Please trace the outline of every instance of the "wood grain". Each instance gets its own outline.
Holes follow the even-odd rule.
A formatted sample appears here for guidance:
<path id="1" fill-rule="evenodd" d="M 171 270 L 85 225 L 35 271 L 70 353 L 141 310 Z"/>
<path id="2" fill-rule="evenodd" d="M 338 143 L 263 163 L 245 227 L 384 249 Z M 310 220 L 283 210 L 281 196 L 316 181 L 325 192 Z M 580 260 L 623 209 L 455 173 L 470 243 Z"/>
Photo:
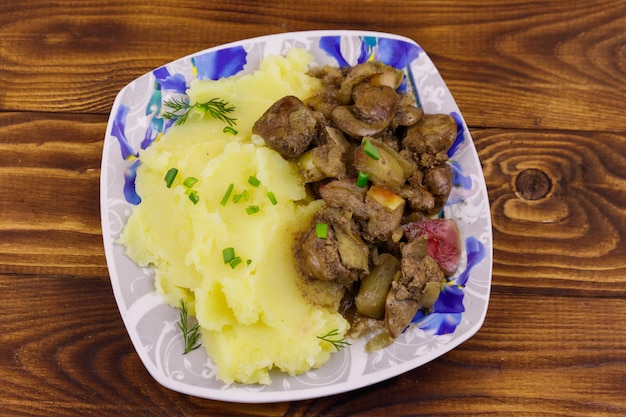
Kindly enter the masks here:
<path id="1" fill-rule="evenodd" d="M 576 132 L 495 130 L 472 131 L 486 178 L 492 213 L 495 259 L 500 285 L 528 286 L 530 281 L 534 290 L 542 289 L 549 290 L 558 284 L 559 291 L 571 291 L 584 290 L 609 293 L 622 297 L 626 295 L 626 193 L 626 134 Z M 515 185 L 517 176 L 525 169 L 536 169 L 545 173 L 553 184 L 547 195 L 539 200 L 528 200 L 520 197 Z"/>
<path id="2" fill-rule="evenodd" d="M 8 416 L 309 416 L 599 416 L 626 415 L 626 198 L 626 2 L 619 0 L 552 0 L 386 1 L 348 0 L 199 2 L 188 0 L 75 1 L 28 0 L 0 2 L 0 314 L 0 414 Z M 308 29 L 365 29 L 397 33 L 414 39 L 427 51 L 450 88 L 470 128 L 483 167 L 490 201 L 494 236 L 493 286 L 487 319 L 477 334 L 458 348 L 422 367 L 365 389 L 313 400 L 270 404 L 232 404 L 186 396 L 159 386 L 144 368 L 129 339 L 114 300 L 104 257 L 100 223 L 99 194 L 100 159 L 108 115 L 117 92 L 136 77 L 175 59 L 209 47 L 254 36 Z"/>
<path id="3" fill-rule="evenodd" d="M 623 29 L 626 25 L 626 3 L 620 0 L 585 2 L 558 1 L 516 2 L 514 7 L 504 1 L 434 2 L 343 2 L 338 6 L 332 0 L 313 0 L 304 7 L 281 1 L 231 3 L 227 5 L 209 4 L 199 7 L 193 1 L 161 2 L 154 6 L 138 1 L 84 1 L 69 14 L 65 3 L 29 0 L 18 3 L 5 1 L 0 7 L 0 85 L 0 102 L 4 110 L 107 113 L 115 95 L 124 85 L 146 72 L 185 55 L 223 43 L 271 33 L 313 29 L 368 29 L 397 33 L 414 39 L 424 47 L 440 70 L 470 125 L 477 127 L 527 127 L 551 129 L 557 128 L 626 132 L 626 121 L 623 117 L 626 100 L 626 40 Z"/>
<path id="4" fill-rule="evenodd" d="M 98 115 L 81 117 L 38 113 L 0 113 L 0 133 L 0 237 L 0 273 L 45 272 L 49 274 L 68 273 L 75 275 L 88 275 L 107 276 L 99 217 L 99 180 L 102 143 L 106 126 L 106 118 Z"/>

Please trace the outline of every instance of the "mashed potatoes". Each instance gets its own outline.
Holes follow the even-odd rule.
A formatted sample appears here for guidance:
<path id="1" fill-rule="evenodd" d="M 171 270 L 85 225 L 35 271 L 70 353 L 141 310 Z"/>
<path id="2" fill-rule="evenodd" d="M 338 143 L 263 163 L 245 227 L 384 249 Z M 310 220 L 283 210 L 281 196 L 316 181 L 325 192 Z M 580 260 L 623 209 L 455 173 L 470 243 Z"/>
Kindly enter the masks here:
<path id="1" fill-rule="evenodd" d="M 296 168 L 274 151 L 251 142 L 251 126 L 275 100 L 290 94 L 307 99 L 319 86 L 320 81 L 305 74 L 312 57 L 302 50 L 292 49 L 286 57 L 273 56 L 264 60 L 258 70 L 251 74 L 214 81 L 194 81 L 188 93 L 191 103 L 204 102 L 217 97 L 234 105 L 237 109 L 229 115 L 237 119 L 236 135 L 223 132 L 224 123 L 207 117 L 173 127 L 140 155 L 141 165 L 137 173 L 136 188 L 143 201 L 133 211 L 118 241 L 125 246 L 128 256 L 141 266 L 155 266 L 156 288 L 170 304 L 177 307 L 181 298 L 200 324 L 203 344 L 218 370 L 218 378 L 226 382 L 270 384 L 269 370 L 275 368 L 290 374 L 302 373 L 324 364 L 336 347 L 318 338 L 337 328 L 340 337 L 344 337 L 349 324 L 340 314 L 311 305 L 302 296 L 296 284 L 297 275 L 293 253 L 294 238 L 319 207 L 320 203 L 309 200 L 302 180 Z M 231 247 L 242 262 L 234 266 L 224 262 L 223 251 Z M 189 176 L 199 180 L 191 187 L 197 194 L 198 200 L 195 205 L 186 194 L 190 187 L 183 183 Z M 178 169 L 178 174 L 169 189 L 163 178 L 172 167 Z M 232 190 L 227 201 L 222 201 L 232 183 Z"/>

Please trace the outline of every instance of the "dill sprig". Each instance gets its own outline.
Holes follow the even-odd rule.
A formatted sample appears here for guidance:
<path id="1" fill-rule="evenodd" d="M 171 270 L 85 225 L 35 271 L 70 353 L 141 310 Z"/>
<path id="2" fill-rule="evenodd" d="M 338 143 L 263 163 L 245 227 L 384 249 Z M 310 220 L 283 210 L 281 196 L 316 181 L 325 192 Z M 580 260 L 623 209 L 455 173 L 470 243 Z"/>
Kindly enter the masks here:
<path id="1" fill-rule="evenodd" d="M 203 103 L 196 103 L 190 106 L 189 102 L 181 98 L 173 98 L 162 102 L 172 111 L 164 111 L 162 116 L 167 119 L 176 119 L 175 125 L 181 125 L 186 122 L 190 114 L 194 111 L 198 111 L 203 115 L 208 113 L 212 117 L 225 123 L 232 127 L 237 123 L 235 118 L 227 116 L 235 110 L 235 106 L 231 105 L 223 99 L 215 98 Z"/>
<path id="2" fill-rule="evenodd" d="M 340 339 L 333 339 L 331 338 L 339 336 L 338 329 L 334 329 L 322 336 L 317 336 L 317 338 L 323 340 L 332 344 L 338 351 L 342 348 L 346 347 L 351 344 L 344 337 Z"/>
<path id="3" fill-rule="evenodd" d="M 200 347 L 202 345 L 197 341 L 200 335 L 199 330 L 200 328 L 197 322 L 190 330 L 188 327 L 188 312 L 186 304 L 184 300 L 180 298 L 180 321 L 178 322 L 178 326 L 182 332 L 185 343 L 184 355 Z"/>

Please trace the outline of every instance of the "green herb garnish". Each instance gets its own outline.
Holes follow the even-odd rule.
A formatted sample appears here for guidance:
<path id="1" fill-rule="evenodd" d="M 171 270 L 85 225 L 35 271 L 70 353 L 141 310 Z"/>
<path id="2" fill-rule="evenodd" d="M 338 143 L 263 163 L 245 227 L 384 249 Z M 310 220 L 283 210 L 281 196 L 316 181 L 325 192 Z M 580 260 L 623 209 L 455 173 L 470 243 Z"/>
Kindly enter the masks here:
<path id="1" fill-rule="evenodd" d="M 223 249 L 223 260 L 225 264 L 230 263 L 235 257 L 235 252 L 234 248 L 230 247 Z"/>
<path id="2" fill-rule="evenodd" d="M 260 210 L 259 206 L 255 205 L 251 205 L 246 208 L 246 213 L 249 215 L 254 214 L 259 212 Z"/>
<path id="3" fill-rule="evenodd" d="M 181 125 L 185 123 L 191 113 L 196 112 L 203 116 L 208 113 L 212 117 L 225 123 L 232 127 L 236 124 L 236 119 L 228 116 L 228 113 L 232 113 L 236 108 L 223 99 L 214 98 L 204 103 L 197 103 L 190 105 L 186 100 L 179 98 L 173 98 L 162 103 L 173 110 L 162 113 L 163 118 L 170 119 L 176 119 L 175 125 Z"/>
<path id="4" fill-rule="evenodd" d="M 164 178 L 167 188 L 171 188 L 172 184 L 178 173 L 178 169 L 176 168 L 170 168 L 167 172 Z"/>
<path id="5" fill-rule="evenodd" d="M 225 126 L 223 129 L 223 133 L 229 133 L 233 135 L 237 135 L 238 133 L 239 132 L 232 127 L 230 126 Z"/>
<path id="6" fill-rule="evenodd" d="M 322 336 L 317 336 L 317 338 L 323 340 L 332 344 L 338 351 L 342 348 L 346 347 L 351 344 L 344 337 L 340 339 L 332 339 L 332 337 L 340 336 L 339 335 L 338 329 L 334 329 Z"/>
<path id="7" fill-rule="evenodd" d="M 228 187 L 220 203 L 224 207 L 227 203 L 233 190 L 234 186 L 234 185 L 232 182 Z"/>
<path id="8" fill-rule="evenodd" d="M 363 149 L 366 154 L 367 155 L 372 158 L 372 159 L 377 160 L 380 158 L 380 154 L 378 148 L 374 145 L 367 139 L 363 139 Z"/>
<path id="9" fill-rule="evenodd" d="M 229 264 L 231 267 L 233 269 L 242 262 L 242 261 L 241 257 L 237 256 L 236 257 L 232 259 L 229 263 Z"/>
<path id="10" fill-rule="evenodd" d="M 277 204 L 277 200 L 273 192 L 270 191 L 269 193 L 268 191 L 266 195 L 272 204 L 272 205 L 276 205 Z"/>
<path id="11" fill-rule="evenodd" d="M 249 199 L 249 194 L 247 190 L 244 190 L 242 193 L 234 195 L 233 198 L 233 203 L 238 203 L 242 198 L 244 201 L 248 201 Z"/>
<path id="12" fill-rule="evenodd" d="M 260 180 L 254 176 L 250 175 L 248 179 L 248 183 L 254 187 L 259 187 L 260 183 L 261 184 Z"/>
<path id="13" fill-rule="evenodd" d="M 186 188 L 185 193 L 194 204 L 198 204 L 199 198 L 197 191 L 191 189 L 198 181 L 198 179 L 194 177 L 187 177 L 183 182 L 183 186 Z M 171 188 L 175 179 L 179 172 L 177 168 L 170 168 L 167 172 L 164 178 L 167 188 Z"/>
<path id="14" fill-rule="evenodd" d="M 229 264 L 231 267 L 233 269 L 243 261 L 240 257 L 235 254 L 235 252 L 234 248 L 230 247 L 223 249 L 222 253 L 223 255 L 223 260 L 225 264 Z"/>
<path id="15" fill-rule="evenodd" d="M 188 189 L 186 192 L 190 201 L 195 205 L 196 204 L 199 202 L 199 198 L 198 194 L 196 190 L 192 190 Z"/>
<path id="16" fill-rule="evenodd" d="M 321 239 L 325 239 L 327 238 L 328 230 L 328 225 L 325 223 L 316 223 L 315 228 L 316 237 Z"/>
<path id="17" fill-rule="evenodd" d="M 183 181 L 183 185 L 188 188 L 192 188 L 198 181 L 198 179 L 194 177 L 188 177 Z"/>
<path id="18" fill-rule="evenodd" d="M 185 344 L 184 355 L 200 347 L 202 345 L 198 341 L 200 335 L 199 330 L 200 328 L 197 322 L 192 328 L 188 328 L 188 313 L 186 304 L 183 299 L 180 299 L 180 321 L 178 322 L 178 326 L 181 331 L 182 332 Z"/>
<path id="19" fill-rule="evenodd" d="M 368 182 L 369 178 L 369 174 L 362 171 L 360 171 L 358 172 L 357 181 L 357 186 L 360 188 L 362 188 L 366 186 Z"/>

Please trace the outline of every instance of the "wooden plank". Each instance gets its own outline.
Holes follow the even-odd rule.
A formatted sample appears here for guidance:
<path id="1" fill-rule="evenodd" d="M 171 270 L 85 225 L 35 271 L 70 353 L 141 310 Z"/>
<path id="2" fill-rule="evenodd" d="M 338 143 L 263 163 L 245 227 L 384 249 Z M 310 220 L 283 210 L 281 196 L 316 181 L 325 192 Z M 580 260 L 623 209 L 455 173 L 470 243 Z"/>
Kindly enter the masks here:
<path id="1" fill-rule="evenodd" d="M 106 119 L 102 116 L 78 115 L 74 116 L 36 113 L 0 113 L 0 125 L 7 126 L 0 130 L 0 249 L 0 273 L 22 273 L 45 272 L 49 274 L 69 273 L 79 275 L 107 276 L 103 251 L 99 212 L 99 186 L 100 164 Z"/>
<path id="2" fill-rule="evenodd" d="M 18 3 L 6 2 L 0 5 L 0 27 L 4 28 L 0 42 L 0 82 L 2 86 L 0 110 L 108 113 L 117 91 L 135 78 L 170 61 L 202 49 L 243 38 L 293 30 L 364 28 L 397 33 L 415 39 L 427 50 L 447 82 L 470 126 L 479 127 L 534 128 L 626 132 L 626 98 L 624 64 L 626 59 L 622 35 L 626 22 L 626 4 L 622 0 L 577 2 L 519 2 L 513 7 L 504 1 L 472 2 L 459 1 L 447 2 L 445 8 L 436 2 L 367 2 L 345 1 L 339 6 L 329 0 L 312 1 L 306 14 L 295 15 L 291 5 L 279 1 L 247 3 L 197 8 L 195 3 L 147 7 L 138 1 L 108 2 L 84 1 L 77 13 L 67 14 L 63 5 L 31 0 Z M 241 24 L 242 16 L 255 16 L 245 25 Z M 347 11 L 363 9 L 357 16 Z M 116 15 L 114 22 L 106 16 Z"/>
<path id="3" fill-rule="evenodd" d="M 129 0 L 65 2 L 28 0 L 0 2 L 0 343 L 0 414 L 11 416 L 206 416 L 342 416 L 491 415 L 626 416 L 626 245 L 626 88 L 626 4 L 623 0 L 551 1 L 510 0 L 392 1 L 314 0 L 304 3 L 284 1 L 201 3 L 188 0 L 151 3 Z M 138 359 L 116 307 L 103 252 L 99 211 L 100 159 L 108 114 L 117 91 L 135 78 L 170 61 L 202 49 L 248 37 L 311 29 L 364 29 L 393 32 L 415 39 L 429 54 L 449 86 L 471 130 L 486 176 L 494 230 L 494 261 L 492 295 L 485 324 L 476 335 L 451 352 L 422 367 L 364 389 L 312 400 L 273 404 L 234 404 L 195 398 L 168 390 L 154 381 Z"/>
<path id="4" fill-rule="evenodd" d="M 473 130 L 473 135 L 486 178 L 491 206 L 494 236 L 494 274 L 500 278 L 499 285 L 527 287 L 526 281 L 531 282 L 535 290 L 559 287 L 560 291 L 575 290 L 601 290 L 624 295 L 626 278 L 626 247 L 622 243 L 626 236 L 626 224 L 623 220 L 626 214 L 626 134 L 572 132 L 498 130 Z M 549 182 L 549 189 L 544 197 L 536 199 L 522 198 L 516 184 L 520 175 L 527 170 L 535 170 L 544 173 Z"/>

